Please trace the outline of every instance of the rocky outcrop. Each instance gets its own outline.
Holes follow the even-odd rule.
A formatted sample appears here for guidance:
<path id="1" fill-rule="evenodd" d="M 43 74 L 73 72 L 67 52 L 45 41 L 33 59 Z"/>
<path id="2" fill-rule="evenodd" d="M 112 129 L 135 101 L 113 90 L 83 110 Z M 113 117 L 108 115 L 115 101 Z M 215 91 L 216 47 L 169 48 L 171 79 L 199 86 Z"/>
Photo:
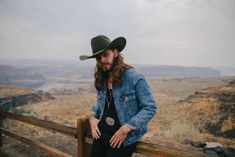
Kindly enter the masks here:
<path id="1" fill-rule="evenodd" d="M 235 149 L 230 147 L 225 147 L 219 143 L 215 142 L 205 142 L 197 141 L 187 140 L 188 139 L 184 140 L 184 144 L 189 144 L 199 150 L 204 152 L 205 153 L 209 155 L 213 155 L 215 157 L 234 157 L 235 155 Z"/>
<path id="2" fill-rule="evenodd" d="M 195 93 L 184 100 L 179 101 L 173 110 L 174 113 L 182 113 L 175 119 L 183 121 L 187 121 L 194 124 L 199 128 L 201 132 L 205 132 L 213 134 L 213 135 L 227 137 L 231 138 L 235 138 L 235 79 L 226 85 L 217 87 L 213 87 L 207 88 L 203 90 L 195 92 Z"/>
<path id="3" fill-rule="evenodd" d="M 4 109 L 4 110 L 8 111 L 13 107 L 21 105 L 33 103 L 37 102 L 50 100 L 55 99 L 50 93 L 43 92 L 42 90 L 38 90 L 22 87 L 10 85 L 1 85 L 0 88 L 0 103 L 3 105 Z"/>
<path id="4" fill-rule="evenodd" d="M 11 97 L 12 103 L 13 108 L 15 106 L 26 104 L 38 102 L 43 101 L 54 99 L 56 99 L 49 93 L 44 93 L 43 91 L 39 90 L 39 91 L 35 93 L 31 93 L 15 96 Z"/>

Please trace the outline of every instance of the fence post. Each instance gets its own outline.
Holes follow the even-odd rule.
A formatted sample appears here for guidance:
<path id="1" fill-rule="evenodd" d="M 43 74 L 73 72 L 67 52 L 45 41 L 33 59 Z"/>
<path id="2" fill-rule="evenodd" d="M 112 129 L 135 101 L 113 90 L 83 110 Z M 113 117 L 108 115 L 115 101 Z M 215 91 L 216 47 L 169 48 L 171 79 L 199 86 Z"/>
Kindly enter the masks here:
<path id="1" fill-rule="evenodd" d="M 77 119 L 77 145 L 78 157 L 89 157 L 91 152 L 91 145 L 89 145 L 89 144 L 85 142 L 85 137 L 91 132 L 90 129 L 89 118 L 83 118 L 85 117 Z"/>

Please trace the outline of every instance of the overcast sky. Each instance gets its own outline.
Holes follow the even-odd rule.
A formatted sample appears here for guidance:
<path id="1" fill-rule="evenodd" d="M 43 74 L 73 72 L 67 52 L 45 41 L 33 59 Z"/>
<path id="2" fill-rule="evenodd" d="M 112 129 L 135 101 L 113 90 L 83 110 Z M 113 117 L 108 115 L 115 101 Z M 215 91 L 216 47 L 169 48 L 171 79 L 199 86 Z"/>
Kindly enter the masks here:
<path id="1" fill-rule="evenodd" d="M 112 40 L 120 36 L 126 37 L 127 41 L 127 46 L 122 52 L 127 63 L 167 65 L 198 66 L 230 66 L 235 67 L 235 0 L 115 0 L 62 0 L 0 0 L 0 58 L 35 58 L 70 59 L 79 60 L 79 55 L 91 55 L 90 39 L 95 36 L 102 34 L 107 36 Z"/>

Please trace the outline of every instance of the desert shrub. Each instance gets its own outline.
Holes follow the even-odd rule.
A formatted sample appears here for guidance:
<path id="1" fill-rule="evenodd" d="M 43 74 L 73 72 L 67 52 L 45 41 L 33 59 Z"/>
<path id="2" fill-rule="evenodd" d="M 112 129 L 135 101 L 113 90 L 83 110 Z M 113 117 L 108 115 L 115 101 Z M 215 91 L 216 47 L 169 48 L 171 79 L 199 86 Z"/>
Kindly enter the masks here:
<path id="1" fill-rule="evenodd" d="M 183 143 L 184 140 L 186 139 L 197 140 L 201 140 L 203 139 L 202 134 L 198 131 L 200 130 L 193 125 L 193 124 L 178 122 L 174 122 L 167 128 L 165 132 L 165 136 L 169 137 L 178 142 Z"/>

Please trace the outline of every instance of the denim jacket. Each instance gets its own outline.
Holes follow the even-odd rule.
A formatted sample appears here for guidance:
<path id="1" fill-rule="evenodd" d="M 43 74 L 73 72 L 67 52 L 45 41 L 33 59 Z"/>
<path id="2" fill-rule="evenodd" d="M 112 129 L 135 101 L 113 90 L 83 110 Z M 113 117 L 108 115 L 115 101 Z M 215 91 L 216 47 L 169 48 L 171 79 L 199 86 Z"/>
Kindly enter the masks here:
<path id="1" fill-rule="evenodd" d="M 143 74 L 139 73 L 133 68 L 126 70 L 122 78 L 122 86 L 113 86 L 113 94 L 114 102 L 119 120 L 122 125 L 126 124 L 128 126 L 132 129 L 128 134 L 126 138 L 123 142 L 124 146 L 128 145 L 140 140 L 143 135 L 147 132 L 147 124 L 153 117 L 157 111 L 157 104 L 153 97 L 152 92 Z M 102 90 L 97 91 L 97 99 L 96 104 L 92 105 L 91 110 L 92 114 L 101 119 L 103 114 L 105 105 L 106 94 L 105 88 L 100 89 Z"/>

